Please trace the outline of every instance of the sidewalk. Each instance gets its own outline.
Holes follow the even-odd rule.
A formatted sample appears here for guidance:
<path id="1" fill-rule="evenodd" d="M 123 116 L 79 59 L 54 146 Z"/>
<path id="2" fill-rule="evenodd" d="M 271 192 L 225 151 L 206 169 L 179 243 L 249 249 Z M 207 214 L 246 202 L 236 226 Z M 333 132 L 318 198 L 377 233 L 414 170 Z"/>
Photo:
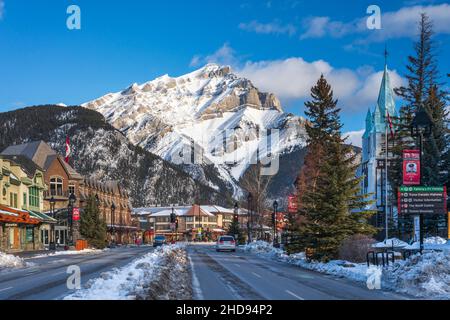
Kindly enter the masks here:
<path id="1" fill-rule="evenodd" d="M 45 254 L 50 254 L 55 252 L 64 251 L 64 248 L 60 248 L 55 251 L 53 250 L 45 250 L 31 251 L 27 251 L 11 253 L 13 255 L 22 258 L 31 258 L 34 256 Z"/>

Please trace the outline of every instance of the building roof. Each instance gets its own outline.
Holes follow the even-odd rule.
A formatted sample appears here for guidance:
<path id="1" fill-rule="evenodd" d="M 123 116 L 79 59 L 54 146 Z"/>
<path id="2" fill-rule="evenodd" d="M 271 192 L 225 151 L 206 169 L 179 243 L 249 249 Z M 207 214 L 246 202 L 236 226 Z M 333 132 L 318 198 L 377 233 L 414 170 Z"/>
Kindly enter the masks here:
<path id="1" fill-rule="evenodd" d="M 45 171 L 41 168 L 31 160 L 28 158 L 22 155 L 0 155 L 0 157 L 13 163 L 20 166 L 30 179 L 34 177 L 36 173 L 36 171 Z"/>
<path id="2" fill-rule="evenodd" d="M 45 171 L 47 171 L 56 158 L 59 160 L 71 179 L 81 180 L 82 178 L 70 165 L 65 162 L 63 158 L 54 151 L 48 144 L 41 140 L 40 141 L 36 141 L 8 147 L 0 154 L 6 156 L 23 156 L 33 161 L 37 166 Z"/>
<path id="3" fill-rule="evenodd" d="M 201 206 L 202 209 L 207 211 L 211 213 L 222 213 L 233 214 L 234 212 L 234 210 L 232 209 L 228 209 L 220 206 L 214 205 L 209 205 L 207 206 Z"/>
<path id="4" fill-rule="evenodd" d="M 172 213 L 172 209 L 168 210 L 164 210 L 149 215 L 152 217 L 166 217 L 171 215 Z M 174 214 L 175 212 L 176 216 L 186 216 L 189 211 L 188 209 L 174 209 Z"/>

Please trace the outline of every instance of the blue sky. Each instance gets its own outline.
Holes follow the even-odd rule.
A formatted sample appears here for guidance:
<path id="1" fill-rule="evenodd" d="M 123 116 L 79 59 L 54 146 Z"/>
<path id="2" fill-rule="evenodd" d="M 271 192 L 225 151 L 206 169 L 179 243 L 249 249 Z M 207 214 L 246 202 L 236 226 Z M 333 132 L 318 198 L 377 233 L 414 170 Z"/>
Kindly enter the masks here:
<path id="1" fill-rule="evenodd" d="M 375 2 L 362 0 L 343 1 L 269 0 L 218 1 L 214 0 L 169 1 L 43 0 L 0 0 L 0 112 L 38 104 L 52 103 L 79 104 L 111 92 L 119 91 L 135 82 L 142 83 L 164 74 L 176 76 L 189 72 L 208 62 L 230 64 L 236 72 L 251 79 L 261 89 L 273 92 L 282 100 L 285 110 L 303 116 L 303 102 L 308 96 L 309 88 L 321 73 L 325 73 L 335 88 L 336 94 L 341 101 L 346 131 L 362 130 L 367 107 L 374 106 L 384 62 L 383 52 L 386 42 L 390 53 L 389 63 L 394 83 L 402 83 L 407 56 L 412 50 L 416 18 L 421 11 L 427 11 L 434 20 L 439 48 L 439 61 L 442 74 L 450 72 L 450 6 L 444 1 L 376 1 L 382 12 L 381 30 L 370 30 L 366 28 L 367 7 Z M 67 6 L 77 4 L 81 10 L 81 30 L 69 30 L 66 26 Z"/>

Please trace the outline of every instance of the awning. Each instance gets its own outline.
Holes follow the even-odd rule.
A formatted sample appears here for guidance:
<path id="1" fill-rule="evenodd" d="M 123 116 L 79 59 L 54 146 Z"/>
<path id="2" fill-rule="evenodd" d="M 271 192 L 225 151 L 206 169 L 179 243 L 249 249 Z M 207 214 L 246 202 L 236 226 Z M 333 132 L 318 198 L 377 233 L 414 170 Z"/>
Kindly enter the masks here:
<path id="1" fill-rule="evenodd" d="M 28 211 L 30 214 L 30 216 L 40 220 L 43 222 L 50 223 L 50 224 L 57 223 L 57 220 L 43 213 L 36 212 L 32 211 Z"/>
<path id="2" fill-rule="evenodd" d="M 0 222 L 7 223 L 28 224 L 32 225 L 36 225 L 40 223 L 40 220 L 36 218 L 31 216 L 29 212 L 8 207 L 1 205 L 0 206 Z"/>

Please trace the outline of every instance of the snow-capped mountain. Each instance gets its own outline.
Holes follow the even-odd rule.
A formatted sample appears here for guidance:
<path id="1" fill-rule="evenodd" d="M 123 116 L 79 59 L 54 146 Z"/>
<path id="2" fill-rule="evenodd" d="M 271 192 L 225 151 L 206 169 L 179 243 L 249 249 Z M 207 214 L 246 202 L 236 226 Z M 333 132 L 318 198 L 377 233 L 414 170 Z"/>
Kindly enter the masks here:
<path id="1" fill-rule="evenodd" d="M 251 163 L 255 163 L 257 157 L 290 153 L 305 145 L 304 119 L 284 112 L 278 99 L 272 93 L 262 93 L 247 79 L 238 77 L 229 67 L 209 64 L 202 68 L 183 76 L 173 78 L 166 75 L 140 85 L 134 84 L 123 91 L 107 95 L 82 105 L 104 115 L 108 122 L 127 136 L 130 142 L 182 167 L 195 178 L 218 190 L 225 187 L 238 196 L 241 192 L 238 182 Z"/>

